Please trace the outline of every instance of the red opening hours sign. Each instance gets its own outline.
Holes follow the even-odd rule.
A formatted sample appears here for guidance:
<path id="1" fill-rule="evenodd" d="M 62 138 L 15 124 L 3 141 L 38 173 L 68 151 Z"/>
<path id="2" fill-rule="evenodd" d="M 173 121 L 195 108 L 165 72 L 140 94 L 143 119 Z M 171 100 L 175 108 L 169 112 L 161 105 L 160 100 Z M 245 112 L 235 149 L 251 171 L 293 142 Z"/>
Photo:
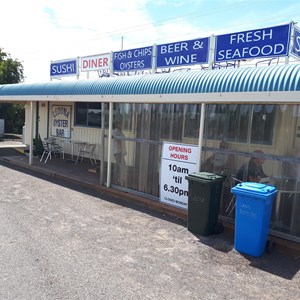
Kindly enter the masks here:
<path id="1" fill-rule="evenodd" d="M 167 204 L 181 208 L 186 209 L 188 208 L 188 181 L 185 177 L 189 174 L 197 171 L 197 163 L 199 159 L 198 146 L 194 145 L 177 144 L 164 142 L 162 152 L 161 165 L 160 188 L 160 201 Z"/>

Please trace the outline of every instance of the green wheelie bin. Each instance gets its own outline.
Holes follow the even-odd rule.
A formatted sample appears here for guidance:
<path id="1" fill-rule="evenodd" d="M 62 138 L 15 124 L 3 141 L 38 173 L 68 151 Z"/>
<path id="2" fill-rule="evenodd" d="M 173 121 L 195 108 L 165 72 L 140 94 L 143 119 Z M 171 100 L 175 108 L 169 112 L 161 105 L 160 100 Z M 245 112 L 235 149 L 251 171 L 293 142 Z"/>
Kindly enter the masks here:
<path id="1" fill-rule="evenodd" d="M 194 172 L 185 177 L 189 181 L 188 196 L 188 219 L 187 226 L 189 231 L 195 233 L 202 235 L 210 235 L 216 233 L 220 230 L 220 224 L 218 224 L 218 217 L 220 204 L 220 200 L 222 195 L 223 183 L 226 177 L 224 176 L 206 172 Z"/>

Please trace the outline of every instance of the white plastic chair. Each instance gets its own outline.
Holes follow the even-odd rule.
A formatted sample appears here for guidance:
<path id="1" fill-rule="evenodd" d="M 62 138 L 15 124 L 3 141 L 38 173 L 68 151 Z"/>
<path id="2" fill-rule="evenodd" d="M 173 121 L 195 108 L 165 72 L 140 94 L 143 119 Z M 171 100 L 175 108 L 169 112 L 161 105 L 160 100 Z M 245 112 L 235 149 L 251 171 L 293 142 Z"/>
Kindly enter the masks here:
<path id="1" fill-rule="evenodd" d="M 57 143 L 56 144 L 55 140 L 52 140 L 51 143 L 52 150 L 55 156 L 55 154 L 59 154 L 64 160 L 64 148 Z"/>
<path id="2" fill-rule="evenodd" d="M 45 164 L 50 156 L 50 160 L 51 158 L 52 151 L 51 144 L 48 142 L 50 141 L 42 140 L 42 142 L 44 150 L 42 156 L 40 160 L 41 163 L 43 159 L 46 154 L 46 158 L 44 162 Z"/>
<path id="3" fill-rule="evenodd" d="M 82 163 L 84 156 L 87 155 L 90 160 L 90 161 L 92 165 L 96 164 L 96 160 L 95 155 L 96 144 L 87 144 L 89 145 L 85 145 L 79 148 L 75 165 L 78 163 L 79 158 L 81 158 L 80 161 Z"/>

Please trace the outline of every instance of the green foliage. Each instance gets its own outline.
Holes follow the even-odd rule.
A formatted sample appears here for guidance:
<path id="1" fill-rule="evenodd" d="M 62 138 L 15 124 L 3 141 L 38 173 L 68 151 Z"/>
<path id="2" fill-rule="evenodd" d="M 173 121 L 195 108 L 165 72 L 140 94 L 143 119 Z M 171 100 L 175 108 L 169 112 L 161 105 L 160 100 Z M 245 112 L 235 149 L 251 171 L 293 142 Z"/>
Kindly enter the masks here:
<path id="1" fill-rule="evenodd" d="M 24 124 L 25 116 L 25 105 L 21 104 L 0 103 L 0 119 L 5 119 L 5 132 L 10 133 L 22 134 L 22 128 Z"/>
<path id="2" fill-rule="evenodd" d="M 22 63 L 17 60 L 12 59 L 9 54 L 5 52 L 0 47 L 0 84 L 9 84 L 22 82 L 24 78 L 24 74 L 23 67 Z"/>
<path id="3" fill-rule="evenodd" d="M 25 105 L 21 104 L 0 103 L 0 118 L 5 119 L 5 132 L 10 133 L 22 134 L 22 128 L 24 124 L 25 120 Z M 21 63 L 17 60 L 13 60 L 8 53 L 4 52 L 0 47 L 0 84 L 10 84 L 22 82 L 24 78 L 23 71 L 23 67 Z"/>
<path id="4" fill-rule="evenodd" d="M 33 138 L 33 154 L 34 156 L 38 156 L 42 155 L 42 154 L 44 150 L 44 149 L 40 135 L 36 138 Z"/>

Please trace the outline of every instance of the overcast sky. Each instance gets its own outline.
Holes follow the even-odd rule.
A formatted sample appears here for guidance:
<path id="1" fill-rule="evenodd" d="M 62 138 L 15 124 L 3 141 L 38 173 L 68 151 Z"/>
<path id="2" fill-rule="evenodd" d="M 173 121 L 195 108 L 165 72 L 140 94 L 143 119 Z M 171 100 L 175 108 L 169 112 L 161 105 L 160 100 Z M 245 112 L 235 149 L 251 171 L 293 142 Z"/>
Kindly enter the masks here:
<path id="1" fill-rule="evenodd" d="M 225 33 L 229 33 L 278 25 L 291 22 L 300 22 L 300 0 L 294 0 L 133 0 L 87 0 L 83 1 L 71 0 L 10 0 L 1 2 L 0 35 L 0 48 L 9 53 L 13 59 L 17 59 L 23 63 L 25 74 L 25 82 L 42 82 L 50 80 L 50 60 L 59 60 L 120 50 L 123 44 L 123 49 L 129 49 L 171 42 L 181 41 Z"/>

